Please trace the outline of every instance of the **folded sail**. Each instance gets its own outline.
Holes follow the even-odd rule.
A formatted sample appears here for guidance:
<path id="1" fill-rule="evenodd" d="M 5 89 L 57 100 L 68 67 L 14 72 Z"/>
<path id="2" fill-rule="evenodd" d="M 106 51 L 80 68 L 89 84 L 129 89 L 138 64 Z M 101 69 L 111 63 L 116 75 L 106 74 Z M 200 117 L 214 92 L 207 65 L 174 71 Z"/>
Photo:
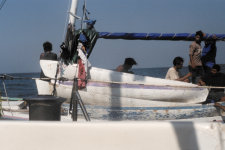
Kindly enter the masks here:
<path id="1" fill-rule="evenodd" d="M 112 39 L 116 39 L 133 40 L 174 40 L 193 41 L 195 36 L 195 33 L 121 33 L 117 32 L 113 33 L 109 32 L 99 32 L 99 37 L 97 38 Z M 215 34 L 217 38 L 216 40 L 219 40 L 224 41 L 225 39 L 225 34 Z M 212 39 L 213 35 L 214 34 L 206 34 L 206 35 L 203 40 Z"/>

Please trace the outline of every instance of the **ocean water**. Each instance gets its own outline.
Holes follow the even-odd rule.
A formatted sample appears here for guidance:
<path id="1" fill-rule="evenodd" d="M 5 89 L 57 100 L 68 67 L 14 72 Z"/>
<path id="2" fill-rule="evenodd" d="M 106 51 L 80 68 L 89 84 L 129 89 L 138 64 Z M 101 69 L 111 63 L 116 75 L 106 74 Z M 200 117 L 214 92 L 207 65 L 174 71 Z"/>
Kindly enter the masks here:
<path id="1" fill-rule="evenodd" d="M 7 92 L 8 97 L 12 97 L 23 98 L 29 96 L 33 96 L 37 95 L 37 90 L 35 82 L 35 80 L 30 79 L 32 78 L 36 78 L 40 77 L 40 73 L 14 73 L 10 74 L 6 74 L 12 76 L 15 78 L 31 78 L 29 79 L 11 79 L 13 80 L 7 79 L 1 79 L 0 84 L 1 95 L 5 97 Z M 4 85 L 5 83 L 5 87 L 4 89 Z"/>
<path id="2" fill-rule="evenodd" d="M 146 76 L 148 76 L 160 78 L 165 78 L 167 72 L 169 68 L 168 67 L 164 67 L 162 68 L 144 68 L 134 69 L 132 70 L 134 73 L 135 74 Z M 181 74 L 184 75 L 187 73 L 188 73 L 188 69 L 187 67 L 183 67 L 181 71 Z"/>
<path id="3" fill-rule="evenodd" d="M 40 77 L 40 73 L 16 73 L 12 74 L 6 74 L 12 76 L 15 78 L 21 77 L 22 78 L 29 78 L 27 79 L 11 79 L 13 80 L 5 79 L 1 79 L 0 84 L 1 95 L 5 97 L 7 92 L 8 97 L 13 97 L 22 98 L 30 96 L 34 96 L 37 95 L 37 90 L 35 82 L 35 80 L 30 79 L 33 78 L 38 78 Z M 134 74 L 161 78 L 165 78 L 166 72 L 167 74 L 168 67 L 163 67 L 165 68 L 141 68 L 133 69 Z M 181 71 L 181 74 L 185 75 L 188 71 L 188 69 L 187 67 L 183 67 Z M 221 71 L 224 72 L 225 72 L 225 66 L 222 66 Z M 4 84 L 2 83 L 5 83 L 5 87 L 4 89 Z M 6 93 L 5 91 L 6 89 Z"/>

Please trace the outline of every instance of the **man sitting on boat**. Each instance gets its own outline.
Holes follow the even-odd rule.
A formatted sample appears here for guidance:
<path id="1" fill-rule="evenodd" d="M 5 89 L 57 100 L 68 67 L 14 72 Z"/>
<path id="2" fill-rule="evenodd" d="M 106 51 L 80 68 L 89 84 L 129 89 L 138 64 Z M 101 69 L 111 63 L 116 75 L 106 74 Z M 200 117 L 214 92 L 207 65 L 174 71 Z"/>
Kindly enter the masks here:
<path id="1" fill-rule="evenodd" d="M 41 53 L 40 58 L 40 60 L 57 60 L 57 54 L 53 53 L 52 50 L 52 44 L 49 42 L 47 41 L 43 43 L 43 45 L 44 53 Z M 45 78 L 45 76 L 42 70 L 41 71 L 40 77 L 42 78 Z"/>
<path id="2" fill-rule="evenodd" d="M 191 75 L 191 73 L 189 73 L 186 75 L 182 77 L 181 78 L 180 69 L 182 69 L 184 60 L 182 59 L 184 58 L 177 56 L 179 57 L 175 57 L 173 61 L 173 64 L 174 66 L 170 68 L 169 69 L 167 73 L 165 78 L 171 80 L 175 80 L 180 81 L 189 82 L 189 78 Z"/>
<path id="3" fill-rule="evenodd" d="M 220 66 L 216 64 L 212 67 L 212 68 L 210 73 L 204 75 L 200 80 L 198 84 L 204 86 L 211 86 L 224 87 L 225 85 L 225 74 L 221 73 L 220 70 Z M 213 102 L 217 102 L 223 99 L 224 99 L 224 89 L 222 88 L 211 88 L 211 89 L 209 93 L 208 97 L 205 103 Z"/>
<path id="4" fill-rule="evenodd" d="M 137 65 L 137 62 L 132 58 L 126 58 L 123 65 L 118 66 L 116 69 L 116 71 L 121 72 L 129 73 L 133 73 L 133 72 L 129 70 L 131 69 L 133 65 Z"/>

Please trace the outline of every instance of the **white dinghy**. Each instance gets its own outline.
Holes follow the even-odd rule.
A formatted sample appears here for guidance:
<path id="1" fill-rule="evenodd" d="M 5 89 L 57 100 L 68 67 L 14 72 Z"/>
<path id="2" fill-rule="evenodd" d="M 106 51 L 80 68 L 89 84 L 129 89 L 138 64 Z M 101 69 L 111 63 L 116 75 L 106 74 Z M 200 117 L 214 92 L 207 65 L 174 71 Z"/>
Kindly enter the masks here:
<path id="1" fill-rule="evenodd" d="M 150 77 L 118 72 L 110 70 L 92 67 L 90 69 L 90 77 L 87 83 L 87 87 L 78 91 L 81 97 L 85 104 L 98 105 L 118 107 L 119 106 L 124 107 L 147 106 L 147 105 L 151 106 L 155 103 L 162 102 L 193 103 L 197 103 L 205 101 L 208 94 L 208 90 L 206 88 L 202 88 L 194 84 L 157 78 Z M 66 66 L 59 65 L 60 70 L 57 76 L 59 78 L 57 79 L 64 78 L 68 79 L 68 81 L 57 81 L 56 86 L 56 96 L 64 97 L 70 99 L 72 90 L 73 82 L 74 77 L 77 77 L 78 70 L 78 66 L 75 64 L 72 65 Z M 58 61 L 41 60 L 40 63 L 44 74 L 50 78 L 54 78 L 56 72 Z M 51 95 L 53 91 L 53 88 L 55 80 L 51 80 L 51 82 L 40 80 L 36 80 L 36 83 L 39 95 Z"/>

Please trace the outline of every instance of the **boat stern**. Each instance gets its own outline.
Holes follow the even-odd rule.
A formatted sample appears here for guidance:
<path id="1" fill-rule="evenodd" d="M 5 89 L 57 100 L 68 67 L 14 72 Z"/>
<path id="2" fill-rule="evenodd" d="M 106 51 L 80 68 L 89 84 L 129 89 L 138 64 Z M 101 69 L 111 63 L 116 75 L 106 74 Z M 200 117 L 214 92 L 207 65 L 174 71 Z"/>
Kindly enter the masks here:
<path id="1" fill-rule="evenodd" d="M 38 95 L 52 95 L 53 90 L 53 86 L 50 84 L 51 83 L 43 80 L 37 79 L 35 80 L 36 84 L 38 93 Z"/>

